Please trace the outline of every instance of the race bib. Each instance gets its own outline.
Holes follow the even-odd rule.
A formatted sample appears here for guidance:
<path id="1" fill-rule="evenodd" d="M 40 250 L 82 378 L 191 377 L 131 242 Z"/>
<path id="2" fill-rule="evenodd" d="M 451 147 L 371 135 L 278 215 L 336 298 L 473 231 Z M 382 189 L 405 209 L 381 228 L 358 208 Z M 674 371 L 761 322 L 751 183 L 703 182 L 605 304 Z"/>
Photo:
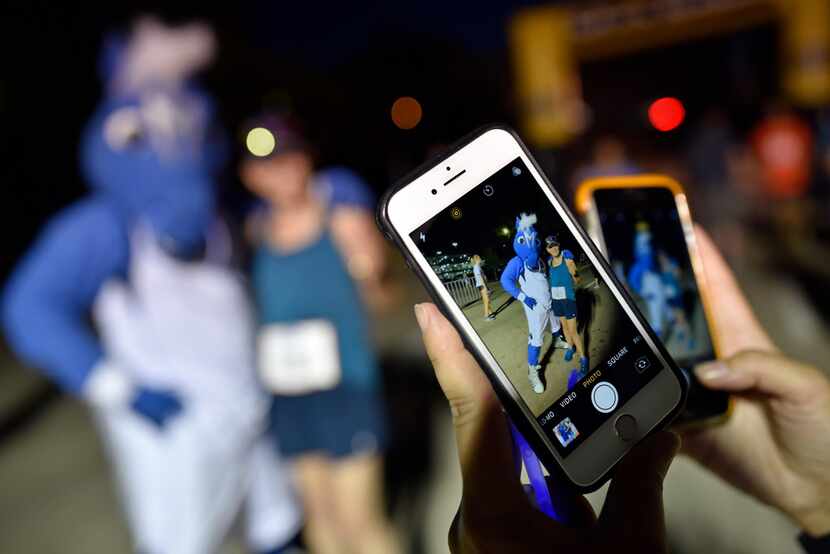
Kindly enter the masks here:
<path id="1" fill-rule="evenodd" d="M 567 295 L 566 288 L 562 286 L 555 286 L 551 288 L 551 298 L 554 300 L 560 300 L 567 299 Z"/>
<path id="2" fill-rule="evenodd" d="M 259 333 L 257 346 L 258 350 L 260 375 L 265 386 L 269 391 L 283 395 L 297 395 L 335 388 L 341 380 L 341 370 L 336 330 L 331 321 L 321 320 L 308 320 L 296 323 L 272 324 L 263 327 Z"/>

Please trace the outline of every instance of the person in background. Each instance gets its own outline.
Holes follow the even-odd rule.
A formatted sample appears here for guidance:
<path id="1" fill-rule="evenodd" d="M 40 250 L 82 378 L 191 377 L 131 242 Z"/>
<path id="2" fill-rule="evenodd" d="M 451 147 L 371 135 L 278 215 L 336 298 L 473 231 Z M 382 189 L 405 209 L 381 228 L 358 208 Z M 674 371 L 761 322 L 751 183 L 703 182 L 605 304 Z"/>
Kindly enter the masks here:
<path id="1" fill-rule="evenodd" d="M 768 106 L 766 115 L 756 127 L 751 131 L 750 142 L 755 152 L 760 168 L 763 190 L 769 200 L 778 201 L 798 199 L 804 196 L 810 183 L 812 167 L 813 145 L 813 134 L 808 124 L 781 102 L 773 102 Z"/>
<path id="2" fill-rule="evenodd" d="M 367 209 L 368 192 L 359 177 L 342 167 L 315 171 L 312 149 L 299 123 L 285 114 L 264 114 L 252 122 L 252 127 L 265 129 L 274 136 L 277 149 L 261 157 L 245 156 L 240 167 L 241 180 L 265 205 L 252 213 L 248 228 L 255 250 L 252 271 L 252 282 L 261 325 L 258 347 L 261 376 L 273 394 L 272 427 L 284 455 L 292 459 L 307 518 L 304 538 L 312 551 L 321 554 L 345 552 L 394 554 L 400 550 L 394 531 L 384 514 L 381 453 L 386 439 L 379 372 L 369 333 L 369 323 L 357 284 L 377 278 L 383 251 L 374 247 L 377 231 L 359 226 L 369 237 L 341 225 L 341 216 Z"/>
<path id="3" fill-rule="evenodd" d="M 599 136 L 593 144 L 591 161 L 577 168 L 573 175 L 572 190 L 576 190 L 579 184 L 585 180 L 599 177 L 641 174 L 642 170 L 628 156 L 625 145 L 618 137 L 609 134 Z"/>
<path id="4" fill-rule="evenodd" d="M 495 315 L 491 313 L 489 293 L 486 280 L 481 267 L 482 263 L 482 259 L 477 253 L 471 257 L 472 267 L 476 286 L 480 291 L 483 303 L 485 320 L 491 321 L 495 319 Z"/>
<path id="5" fill-rule="evenodd" d="M 579 281 L 573 254 L 570 250 L 563 249 L 555 236 L 550 236 L 545 239 L 546 250 L 550 257 L 548 261 L 548 276 L 551 292 L 552 303 L 551 308 L 554 315 L 559 318 L 568 348 L 565 352 L 564 357 L 565 361 L 570 362 L 576 352 L 580 355 L 579 368 L 570 373 L 568 380 L 568 390 L 572 389 L 581 378 L 588 372 L 588 359 L 585 351 L 583 338 L 578 330 L 577 309 L 575 288 Z"/>
<path id="6" fill-rule="evenodd" d="M 233 245 L 228 222 L 217 213 L 216 173 L 225 158 L 226 145 L 216 125 L 212 100 L 191 78 L 214 57 L 214 32 L 200 23 L 171 28 L 152 18 L 139 19 L 130 34 L 110 36 L 101 59 L 107 93 L 86 127 L 81 142 L 81 166 L 92 192 L 53 218 L 11 276 L 3 301 L 3 322 L 9 343 L 22 359 L 90 406 L 110 457 L 136 551 L 150 553 L 203 554 L 218 551 L 238 516 L 244 512 L 248 543 L 253 552 L 284 552 L 302 525 L 302 514 L 292 492 L 288 473 L 263 431 L 267 416 L 267 399 L 257 379 L 253 357 L 254 326 L 251 304 L 239 273 L 231 264 Z"/>
<path id="7" fill-rule="evenodd" d="M 702 228 L 696 230 L 701 256 L 713 295 L 714 317 L 723 359 L 696 367 L 696 373 L 707 388 L 732 392 L 736 399 L 732 415 L 725 424 L 686 432 L 683 439 L 684 451 L 727 482 L 780 511 L 802 529 L 799 539 L 807 554 L 822 554 L 830 551 L 830 417 L 830 381 L 818 369 L 783 356 L 760 325 L 728 267 Z M 667 553 L 661 484 L 680 442 L 671 432 L 659 432 L 636 447 L 620 462 L 598 518 L 584 499 L 574 525 L 564 526 L 531 507 L 512 464 L 512 448 L 508 427 L 488 380 L 451 325 L 432 304 L 415 305 L 415 314 L 440 385 L 451 405 L 460 465 L 464 483 L 463 497 L 449 533 L 450 552 L 457 554 L 493 551 L 507 554 L 546 551 L 578 551 L 587 554 L 604 554 L 611 551 Z"/>

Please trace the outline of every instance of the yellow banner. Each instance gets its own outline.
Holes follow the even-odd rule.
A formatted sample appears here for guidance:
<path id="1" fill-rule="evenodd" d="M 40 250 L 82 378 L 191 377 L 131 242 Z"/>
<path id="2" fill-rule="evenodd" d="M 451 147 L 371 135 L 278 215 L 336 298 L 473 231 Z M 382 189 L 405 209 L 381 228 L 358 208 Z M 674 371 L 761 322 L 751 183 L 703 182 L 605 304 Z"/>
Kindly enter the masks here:
<path id="1" fill-rule="evenodd" d="M 582 129 L 584 105 L 581 99 L 581 90 L 572 48 L 572 36 L 569 12 L 565 9 L 553 7 L 540 7 L 522 10 L 513 17 L 510 24 L 510 44 L 515 76 L 516 93 L 521 113 L 523 133 L 531 143 L 538 147 L 556 147 L 566 142 Z"/>
<path id="2" fill-rule="evenodd" d="M 782 40 L 783 50 L 784 87 L 793 102 L 806 107 L 817 107 L 830 103 L 830 0 L 779 0 L 783 27 Z"/>

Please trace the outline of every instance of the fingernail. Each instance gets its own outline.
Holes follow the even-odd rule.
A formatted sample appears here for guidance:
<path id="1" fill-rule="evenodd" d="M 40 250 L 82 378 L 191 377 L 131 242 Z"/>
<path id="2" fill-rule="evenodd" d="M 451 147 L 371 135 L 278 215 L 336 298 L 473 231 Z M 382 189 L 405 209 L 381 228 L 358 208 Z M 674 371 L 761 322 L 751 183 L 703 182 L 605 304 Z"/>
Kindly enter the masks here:
<path id="1" fill-rule="evenodd" d="M 426 310 L 422 304 L 415 304 L 414 309 L 416 319 L 422 331 L 425 331 L 429 323 L 429 315 Z"/>
<path id="2" fill-rule="evenodd" d="M 695 372 L 700 379 L 704 381 L 713 381 L 725 378 L 731 374 L 731 368 L 723 362 L 718 361 L 714 361 L 701 364 L 696 367 Z"/>

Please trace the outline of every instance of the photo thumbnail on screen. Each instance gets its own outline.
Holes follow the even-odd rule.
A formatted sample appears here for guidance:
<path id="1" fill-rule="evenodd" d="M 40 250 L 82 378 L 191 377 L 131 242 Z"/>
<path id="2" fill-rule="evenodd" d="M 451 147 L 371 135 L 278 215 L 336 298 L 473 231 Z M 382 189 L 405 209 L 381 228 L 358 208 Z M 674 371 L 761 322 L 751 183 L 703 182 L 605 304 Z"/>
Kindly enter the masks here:
<path id="1" fill-rule="evenodd" d="M 562 454 L 566 455 L 632 397 L 662 368 L 660 364 L 566 224 L 519 157 L 409 235 L 515 388 L 516 392 Z"/>

